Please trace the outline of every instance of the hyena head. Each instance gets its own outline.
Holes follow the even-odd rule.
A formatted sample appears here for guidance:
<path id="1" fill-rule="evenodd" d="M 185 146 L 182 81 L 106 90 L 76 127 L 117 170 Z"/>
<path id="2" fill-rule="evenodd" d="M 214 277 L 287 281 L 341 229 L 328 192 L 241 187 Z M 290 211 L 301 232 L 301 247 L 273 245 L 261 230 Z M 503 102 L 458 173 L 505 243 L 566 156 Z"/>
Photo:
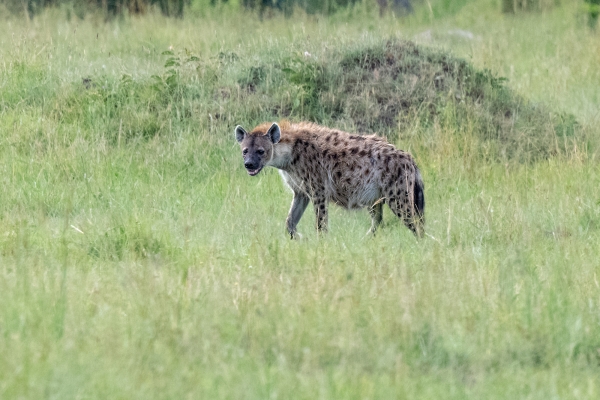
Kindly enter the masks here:
<path id="1" fill-rule="evenodd" d="M 254 177 L 273 159 L 274 145 L 279 142 L 281 133 L 278 125 L 274 122 L 266 133 L 256 130 L 251 133 L 246 132 L 239 124 L 235 129 L 236 140 L 240 145 L 244 161 L 244 165 L 249 175 Z"/>

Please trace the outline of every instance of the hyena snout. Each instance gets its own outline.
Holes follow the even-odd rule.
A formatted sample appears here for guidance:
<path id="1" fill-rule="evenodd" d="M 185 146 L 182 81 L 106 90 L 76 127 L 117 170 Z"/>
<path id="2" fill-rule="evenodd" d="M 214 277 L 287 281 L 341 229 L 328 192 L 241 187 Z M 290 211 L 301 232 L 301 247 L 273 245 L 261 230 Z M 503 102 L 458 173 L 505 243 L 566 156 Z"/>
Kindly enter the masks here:
<path id="1" fill-rule="evenodd" d="M 244 166 L 249 174 L 251 175 L 255 175 L 259 172 L 261 168 L 260 161 L 254 160 L 248 160 L 244 162 Z"/>
<path id="2" fill-rule="evenodd" d="M 258 164 L 251 161 L 246 161 L 244 164 L 245 168 L 248 170 L 254 170 L 258 168 Z"/>
<path id="3" fill-rule="evenodd" d="M 253 176 L 258 174 L 262 169 L 265 165 L 264 152 L 248 152 L 248 154 L 244 155 L 244 165 L 249 175 Z"/>

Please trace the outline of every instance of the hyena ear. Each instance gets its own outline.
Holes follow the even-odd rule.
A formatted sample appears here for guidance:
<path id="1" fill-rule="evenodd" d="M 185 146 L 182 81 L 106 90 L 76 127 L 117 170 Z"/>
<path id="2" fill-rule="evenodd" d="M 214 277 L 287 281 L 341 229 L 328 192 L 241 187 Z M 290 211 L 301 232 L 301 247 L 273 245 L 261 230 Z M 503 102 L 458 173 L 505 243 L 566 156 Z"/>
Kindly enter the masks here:
<path id="1" fill-rule="evenodd" d="M 235 133 L 237 142 L 242 142 L 245 136 L 249 134 L 244 130 L 243 126 L 237 125 L 235 129 Z"/>
<path id="2" fill-rule="evenodd" d="M 267 132 L 266 136 L 267 135 L 273 144 L 279 143 L 281 134 L 280 128 L 277 123 L 273 123 L 272 125 Z"/>

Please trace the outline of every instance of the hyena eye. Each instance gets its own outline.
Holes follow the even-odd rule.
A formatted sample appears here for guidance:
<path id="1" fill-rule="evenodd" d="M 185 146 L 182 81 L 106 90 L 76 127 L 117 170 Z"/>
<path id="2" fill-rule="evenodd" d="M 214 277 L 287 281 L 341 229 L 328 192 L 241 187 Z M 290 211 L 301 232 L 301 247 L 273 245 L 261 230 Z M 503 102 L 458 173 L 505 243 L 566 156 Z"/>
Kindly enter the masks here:
<path id="1" fill-rule="evenodd" d="M 244 149 L 242 153 L 244 154 L 244 155 L 248 153 L 248 149 Z"/>
<path id="2" fill-rule="evenodd" d="M 262 155 L 266 152 L 264 150 L 260 149 L 258 151 L 257 149 L 257 153 L 260 155 Z"/>

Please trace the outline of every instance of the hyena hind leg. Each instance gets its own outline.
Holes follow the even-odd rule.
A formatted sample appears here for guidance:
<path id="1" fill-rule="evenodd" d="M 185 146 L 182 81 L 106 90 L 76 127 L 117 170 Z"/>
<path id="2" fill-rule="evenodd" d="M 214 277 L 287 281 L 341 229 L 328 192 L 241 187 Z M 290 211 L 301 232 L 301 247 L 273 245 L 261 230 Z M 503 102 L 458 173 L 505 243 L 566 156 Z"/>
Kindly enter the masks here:
<path id="1" fill-rule="evenodd" d="M 388 199 L 388 204 L 393 213 L 402 220 L 406 227 L 408 227 L 414 234 L 418 238 L 422 238 L 424 234 L 424 223 L 423 219 L 414 206 L 408 199 L 401 199 L 396 197 Z"/>
<path id="2" fill-rule="evenodd" d="M 379 200 L 369 208 L 369 213 L 371 217 L 371 226 L 366 235 L 375 235 L 376 231 L 381 223 L 383 215 L 383 206 L 384 200 Z"/>
<path id="3" fill-rule="evenodd" d="M 315 213 L 316 217 L 316 226 L 317 234 L 321 235 L 327 232 L 328 228 L 328 208 L 327 199 L 323 196 L 316 196 L 313 200 Z"/>

